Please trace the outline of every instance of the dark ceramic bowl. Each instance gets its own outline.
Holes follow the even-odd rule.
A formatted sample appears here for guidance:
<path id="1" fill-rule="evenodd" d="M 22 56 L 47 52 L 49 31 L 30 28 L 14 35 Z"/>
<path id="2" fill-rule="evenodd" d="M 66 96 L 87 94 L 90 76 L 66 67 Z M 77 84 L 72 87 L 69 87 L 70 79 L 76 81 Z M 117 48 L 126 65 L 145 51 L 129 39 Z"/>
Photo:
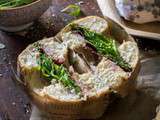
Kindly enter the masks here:
<path id="1" fill-rule="evenodd" d="M 38 19 L 49 7 L 51 4 L 51 0 L 35 0 L 37 1 L 33 2 L 30 4 L 19 7 L 11 8 L 0 10 L 0 29 L 2 30 L 11 32 L 20 31 L 26 28 L 32 24 L 34 20 Z"/>

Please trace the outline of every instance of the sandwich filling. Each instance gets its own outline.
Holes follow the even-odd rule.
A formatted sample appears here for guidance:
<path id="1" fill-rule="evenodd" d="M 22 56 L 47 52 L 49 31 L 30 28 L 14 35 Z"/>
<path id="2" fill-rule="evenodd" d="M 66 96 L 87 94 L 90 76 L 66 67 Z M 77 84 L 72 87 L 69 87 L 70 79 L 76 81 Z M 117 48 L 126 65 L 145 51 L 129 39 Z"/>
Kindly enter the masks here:
<path id="1" fill-rule="evenodd" d="M 88 97 L 93 96 L 105 90 L 109 90 L 115 86 L 120 85 L 123 80 L 128 80 L 130 73 L 135 66 L 135 59 L 138 54 L 137 47 L 136 43 L 128 41 L 124 42 L 118 46 L 115 41 L 115 40 L 108 36 L 105 36 L 101 34 L 108 26 L 107 22 L 103 19 L 98 19 L 94 18 L 92 24 L 88 21 L 80 21 L 74 25 L 74 29 L 72 29 L 73 25 L 70 26 L 72 30 L 61 33 L 61 41 L 53 38 L 46 39 L 36 43 L 28 48 L 28 52 L 20 58 L 23 66 L 29 69 L 38 68 L 35 70 L 39 72 L 36 82 L 44 81 L 48 83 L 38 87 L 33 87 L 33 90 L 37 93 L 42 96 L 48 95 L 59 100 L 68 100 L 72 101 L 77 100 L 86 100 Z"/>

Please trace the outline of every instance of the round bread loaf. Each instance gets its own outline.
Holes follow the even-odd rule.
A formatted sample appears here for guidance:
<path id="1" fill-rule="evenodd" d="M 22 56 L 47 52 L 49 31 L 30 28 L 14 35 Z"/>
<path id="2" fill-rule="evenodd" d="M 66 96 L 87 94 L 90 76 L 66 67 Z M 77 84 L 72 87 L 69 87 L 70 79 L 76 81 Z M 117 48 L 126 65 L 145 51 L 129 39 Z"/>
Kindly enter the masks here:
<path id="1" fill-rule="evenodd" d="M 104 112 L 108 105 L 110 101 L 110 94 L 118 94 L 123 97 L 130 93 L 134 88 L 135 80 L 139 71 L 139 51 L 137 45 L 131 36 L 128 35 L 124 30 L 111 20 L 102 18 L 95 16 L 90 16 L 77 20 L 73 21 L 70 25 L 68 25 L 63 29 L 54 37 L 50 38 L 46 38 L 30 45 L 19 55 L 17 65 L 17 70 L 20 77 L 26 89 L 28 94 L 33 102 L 39 109 L 47 114 L 53 118 L 62 119 L 94 119 L 100 117 Z M 132 67 L 132 71 L 126 71 L 116 64 L 115 62 L 100 54 L 88 43 L 82 35 L 76 32 L 71 30 L 71 24 L 75 24 L 86 28 L 97 33 L 113 37 L 117 42 L 118 50 L 123 59 Z M 53 79 L 49 82 L 41 77 L 41 73 L 39 69 L 37 69 L 39 66 L 38 62 L 39 56 L 39 52 L 35 48 L 35 43 L 41 44 L 43 50 L 45 54 L 51 58 L 57 64 L 62 64 L 67 70 L 71 77 L 80 88 L 81 89 L 78 93 L 73 89 L 69 89 L 56 79 Z"/>

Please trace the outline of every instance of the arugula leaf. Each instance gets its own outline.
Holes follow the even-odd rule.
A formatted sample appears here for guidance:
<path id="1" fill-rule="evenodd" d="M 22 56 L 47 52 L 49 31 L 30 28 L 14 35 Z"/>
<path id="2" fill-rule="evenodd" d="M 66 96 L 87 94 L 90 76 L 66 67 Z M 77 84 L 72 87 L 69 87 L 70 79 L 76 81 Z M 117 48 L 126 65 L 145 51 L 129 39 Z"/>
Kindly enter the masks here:
<path id="1" fill-rule="evenodd" d="M 104 36 L 104 35 L 91 31 L 87 28 L 79 26 L 75 24 L 71 24 L 72 31 L 73 30 L 74 30 L 81 34 L 89 43 L 95 47 L 100 54 L 104 55 L 113 61 L 122 68 L 126 71 L 132 71 L 132 69 L 130 65 L 121 57 L 116 45 L 115 40 L 113 38 Z"/>
<path id="2" fill-rule="evenodd" d="M 0 0 L 0 5 L 6 3 L 4 2 L 9 2 L 11 0 Z"/>
<path id="3" fill-rule="evenodd" d="M 80 6 L 72 4 L 69 5 L 65 8 L 62 10 L 60 11 L 66 13 L 72 16 L 77 17 L 81 14 L 81 11 Z"/>
<path id="4" fill-rule="evenodd" d="M 34 0 L 2 0 L 4 1 L 0 1 L 0 9 L 11 8 L 12 8 L 24 5 L 32 3 Z"/>
<path id="5" fill-rule="evenodd" d="M 75 89 L 76 93 L 80 92 L 80 87 L 76 85 L 75 81 L 70 78 L 69 74 L 66 69 L 62 64 L 60 65 L 55 64 L 52 60 L 52 59 L 47 56 L 42 50 L 39 46 L 41 45 L 37 44 L 35 45 L 37 49 L 40 53 L 40 58 L 38 62 L 38 63 L 40 66 L 40 70 L 42 77 L 43 77 L 48 80 L 50 81 L 54 79 L 58 81 L 56 82 L 61 82 L 64 86 L 69 88 L 70 89 Z"/>

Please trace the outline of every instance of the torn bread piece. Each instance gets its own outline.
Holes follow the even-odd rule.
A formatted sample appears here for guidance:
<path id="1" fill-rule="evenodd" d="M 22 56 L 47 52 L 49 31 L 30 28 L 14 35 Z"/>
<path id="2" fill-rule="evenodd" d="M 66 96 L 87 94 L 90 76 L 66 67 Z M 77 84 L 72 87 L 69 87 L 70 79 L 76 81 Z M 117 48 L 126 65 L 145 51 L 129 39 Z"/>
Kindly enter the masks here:
<path id="1" fill-rule="evenodd" d="M 18 72 L 20 76 L 25 84 L 29 95 L 33 101 L 41 111 L 48 113 L 52 116 L 56 118 L 79 119 L 93 119 L 100 117 L 104 112 L 107 107 L 110 100 L 110 94 L 113 92 L 122 96 L 126 95 L 130 92 L 129 89 L 133 87 L 134 78 L 137 76 L 139 69 L 139 53 L 138 48 L 136 44 L 130 37 L 122 43 L 117 41 L 117 48 L 111 48 L 113 53 L 115 52 L 117 55 L 121 56 L 124 61 L 132 67 L 132 71 L 126 71 L 112 59 L 108 56 L 103 54 L 102 49 L 97 49 L 98 43 L 96 47 L 82 35 L 78 32 L 72 30 L 69 24 L 54 37 L 52 38 L 47 38 L 30 45 L 19 55 L 17 64 Z M 114 27 L 109 29 L 107 20 L 96 16 L 90 16 L 74 21 L 73 23 L 85 28 L 89 30 L 102 38 L 106 38 L 101 35 L 108 37 L 107 32 L 114 32 Z M 103 41 L 100 39 L 104 46 L 109 44 L 104 44 L 108 41 Z M 110 50 L 109 46 L 106 50 Z M 37 48 L 36 44 L 40 45 Z M 115 46 L 114 41 L 112 44 Z M 114 36 L 111 37 L 115 38 Z"/>

